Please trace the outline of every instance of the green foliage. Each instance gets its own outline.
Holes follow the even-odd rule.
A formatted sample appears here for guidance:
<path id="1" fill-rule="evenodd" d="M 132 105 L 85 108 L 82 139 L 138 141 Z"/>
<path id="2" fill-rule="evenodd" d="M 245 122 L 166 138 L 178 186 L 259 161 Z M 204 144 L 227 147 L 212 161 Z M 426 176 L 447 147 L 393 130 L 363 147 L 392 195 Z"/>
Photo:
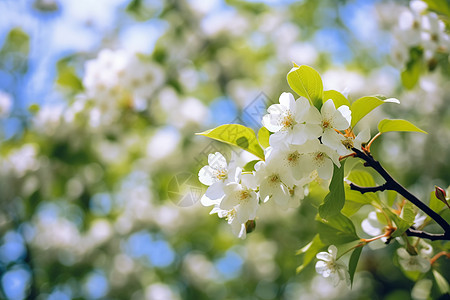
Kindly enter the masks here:
<path id="1" fill-rule="evenodd" d="M 421 49 L 416 48 L 412 48 L 410 52 L 410 59 L 407 64 L 406 68 L 401 74 L 401 80 L 403 85 L 408 89 L 412 89 L 417 83 L 420 77 L 420 75 L 423 69 L 423 65 L 422 58 L 423 54 Z"/>
<path id="2" fill-rule="evenodd" d="M 346 199 L 344 207 L 342 213 L 347 216 L 350 216 L 357 212 L 362 206 L 373 203 L 380 203 L 380 199 L 377 193 L 367 193 L 363 194 L 358 191 L 351 190 L 349 185 L 347 185 L 345 193 Z M 371 174 L 366 171 L 358 169 L 351 171 L 347 178 L 347 180 L 351 182 L 360 186 L 367 187 L 372 187 L 376 185 L 374 180 Z"/>
<path id="3" fill-rule="evenodd" d="M 27 72 L 28 68 L 28 57 L 30 49 L 30 39 L 27 33 L 25 33 L 22 29 L 18 28 L 13 28 L 8 34 L 4 43 L 0 51 L 0 69 L 4 69 L 10 72 L 14 72 L 23 73 Z"/>
<path id="4" fill-rule="evenodd" d="M 303 65 L 301 66 L 296 66 L 290 70 L 287 76 L 287 80 L 291 89 L 295 91 L 297 94 L 306 98 L 310 101 L 311 104 L 320 109 L 322 105 L 323 93 L 323 84 L 320 76 L 318 72 L 312 68 L 308 66 Z"/>
<path id="5" fill-rule="evenodd" d="M 360 247 L 355 248 L 351 255 L 349 262 L 349 273 L 350 277 L 351 285 L 353 284 L 354 275 L 358 264 L 359 260 L 363 247 L 362 246 Z"/>
<path id="6" fill-rule="evenodd" d="M 83 85 L 80 79 L 77 75 L 74 67 L 70 65 L 70 58 L 66 58 L 58 61 L 57 66 L 57 76 L 56 83 L 63 87 L 68 89 L 75 93 L 83 90 Z"/>
<path id="7" fill-rule="evenodd" d="M 443 20 L 447 25 L 448 26 L 450 26 L 450 2 L 447 0 L 424 0 L 424 2 L 428 4 L 428 9 L 437 13 L 441 15 Z"/>
<path id="8" fill-rule="evenodd" d="M 446 209 L 446 207 L 445 203 L 440 200 L 436 197 L 435 193 L 434 191 L 430 193 L 430 197 L 429 206 L 432 210 L 438 213 L 439 213 L 444 209 Z M 428 216 L 427 215 L 427 220 L 431 220 L 432 219 Z"/>
<path id="9" fill-rule="evenodd" d="M 334 166 L 333 176 L 329 188 L 330 192 L 328 193 L 323 202 L 319 207 L 319 213 L 320 217 L 326 220 L 335 215 L 339 213 L 344 206 L 345 202 L 345 192 L 343 179 L 344 175 L 344 165 L 345 161 L 343 160 L 340 168 L 335 165 Z"/>
<path id="10" fill-rule="evenodd" d="M 337 108 L 343 105 L 350 107 L 350 103 L 348 99 L 342 94 L 339 92 L 335 90 L 328 90 L 323 92 L 323 102 L 325 103 L 327 100 L 332 99 L 336 108 Z"/>
<path id="11" fill-rule="evenodd" d="M 405 120 L 399 119 L 385 119 L 381 121 L 380 121 L 378 125 L 378 129 L 380 133 L 391 132 L 391 131 L 412 132 L 419 132 L 427 134 L 427 132 L 426 132 L 414 125 L 410 122 Z"/>
<path id="12" fill-rule="evenodd" d="M 260 161 L 261 160 L 253 160 L 249 162 L 243 167 L 242 171 L 245 172 L 250 172 L 255 171 L 255 168 L 254 167 L 256 163 Z"/>
<path id="13" fill-rule="evenodd" d="M 264 148 L 266 148 L 270 146 L 269 141 L 270 136 L 270 132 L 267 128 L 263 127 L 261 127 L 258 132 L 258 140 L 260 145 Z"/>
<path id="14" fill-rule="evenodd" d="M 330 245 L 332 244 L 337 245 L 346 243 L 354 241 L 359 239 L 356 233 L 355 227 L 352 221 L 347 217 L 340 213 L 338 213 L 328 220 L 324 220 L 319 217 L 315 217 L 318 222 L 318 231 L 321 241 L 325 243 Z"/>
<path id="15" fill-rule="evenodd" d="M 316 254 L 320 252 L 325 246 L 325 245 L 321 240 L 318 234 L 313 238 L 313 240 L 312 241 L 302 248 L 298 250 L 296 254 L 299 255 L 304 254 L 302 264 L 296 269 L 297 273 L 299 273 L 303 270 L 304 270 L 306 266 L 308 266 L 311 261 L 315 258 Z"/>
<path id="16" fill-rule="evenodd" d="M 449 294 L 450 290 L 449 288 L 449 284 L 447 281 L 437 270 L 433 269 L 432 272 L 438 287 L 439 287 L 440 292 L 442 295 L 447 294 Z"/>
<path id="17" fill-rule="evenodd" d="M 255 134 L 253 130 L 249 128 L 242 125 L 236 124 L 225 124 L 210 130 L 204 131 L 206 132 L 197 133 L 197 135 L 201 135 L 235 146 L 237 146 L 251 153 L 264 160 L 264 152 L 259 144 Z"/>
<path id="18" fill-rule="evenodd" d="M 383 212 L 394 222 L 397 228 L 393 233 L 391 236 L 394 238 L 397 237 L 401 236 L 414 222 L 414 217 L 411 221 L 411 219 L 407 219 L 402 218 L 393 212 L 388 208 L 383 208 Z M 407 217 L 409 218 L 410 214 L 408 212 Z"/>
<path id="19" fill-rule="evenodd" d="M 386 99 L 385 97 L 381 96 L 366 96 L 356 100 L 356 101 L 352 103 L 351 108 L 352 115 L 351 126 L 352 128 L 364 117 L 368 114 L 374 109 L 384 103 L 395 103 L 399 104 L 400 103 L 397 99 L 393 98 Z"/>

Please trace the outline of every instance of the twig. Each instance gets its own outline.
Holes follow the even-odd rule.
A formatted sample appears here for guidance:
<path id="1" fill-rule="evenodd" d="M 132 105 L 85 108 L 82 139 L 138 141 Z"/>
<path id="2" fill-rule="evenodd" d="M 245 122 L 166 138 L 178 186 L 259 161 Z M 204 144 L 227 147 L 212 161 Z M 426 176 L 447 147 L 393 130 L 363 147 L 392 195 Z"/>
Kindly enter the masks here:
<path id="1" fill-rule="evenodd" d="M 361 187 L 354 184 L 350 184 L 350 189 L 358 191 L 362 193 L 389 190 L 395 191 L 419 208 L 437 223 L 441 226 L 444 231 L 444 234 L 432 234 L 422 231 L 415 230 L 414 228 L 410 228 L 405 232 L 409 236 L 415 236 L 425 238 L 432 240 L 450 240 L 450 225 L 438 214 L 412 194 L 392 177 L 381 165 L 378 161 L 377 162 L 367 150 L 363 152 L 355 148 L 351 149 L 356 153 L 356 157 L 363 159 L 366 167 L 371 167 L 387 181 L 383 185 L 374 187 Z"/>

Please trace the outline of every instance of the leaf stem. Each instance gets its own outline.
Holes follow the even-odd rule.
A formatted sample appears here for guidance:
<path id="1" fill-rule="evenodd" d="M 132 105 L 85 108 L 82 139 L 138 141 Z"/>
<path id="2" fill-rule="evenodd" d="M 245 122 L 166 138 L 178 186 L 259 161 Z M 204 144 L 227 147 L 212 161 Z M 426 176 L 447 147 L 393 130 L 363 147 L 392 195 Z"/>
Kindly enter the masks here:
<path id="1" fill-rule="evenodd" d="M 378 132 L 369 142 L 366 147 L 366 149 L 369 153 L 370 152 L 370 148 L 373 142 L 380 136 L 381 136 L 382 133 L 380 132 Z"/>

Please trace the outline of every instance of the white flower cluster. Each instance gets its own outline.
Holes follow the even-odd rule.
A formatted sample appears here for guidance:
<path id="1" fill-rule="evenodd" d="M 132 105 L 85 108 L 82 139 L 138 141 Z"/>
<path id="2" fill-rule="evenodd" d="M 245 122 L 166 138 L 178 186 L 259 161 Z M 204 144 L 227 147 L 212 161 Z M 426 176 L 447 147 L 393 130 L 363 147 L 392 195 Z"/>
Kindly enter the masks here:
<path id="1" fill-rule="evenodd" d="M 127 52 L 123 50 L 112 51 L 108 49 L 103 49 L 99 54 L 97 58 L 86 62 L 85 69 L 85 74 L 83 80 L 87 98 L 94 100 L 94 107 L 90 112 L 90 123 L 95 127 L 102 125 L 108 125 L 114 121 L 117 114 L 120 114 L 120 108 L 129 108 L 139 111 L 146 110 L 148 101 L 154 94 L 156 90 L 164 82 L 164 73 L 161 67 L 150 61 L 139 58 L 136 54 Z"/>
<path id="2" fill-rule="evenodd" d="M 265 161 L 259 161 L 254 166 L 254 171 L 244 173 L 233 158 L 229 165 L 223 155 L 217 152 L 209 155 L 208 164 L 199 171 L 199 178 L 202 183 L 209 186 L 201 201 L 204 206 L 215 205 L 211 213 L 218 213 L 219 217 L 226 218 L 234 233 L 239 237 L 244 238 L 246 234 L 246 222 L 255 219 L 260 205 L 272 200 L 278 206 L 285 209 L 298 206 L 300 201 L 305 195 L 305 187 L 318 176 L 325 180 L 331 179 L 333 173 L 334 165 L 340 167 L 339 157 L 352 153 L 352 147 L 360 148 L 362 142 L 367 142 L 369 138 L 369 131 L 363 131 L 356 138 L 350 129 L 351 113 L 348 106 L 341 106 L 336 109 L 334 103 L 331 99 L 325 102 L 319 111 L 316 107 L 312 106 L 306 98 L 300 97 L 296 101 L 291 93 L 282 93 L 279 99 L 280 104 L 271 105 L 268 109 L 268 113 L 263 118 L 262 123 L 271 133 L 269 140 L 270 147 L 265 149 Z"/>
<path id="3" fill-rule="evenodd" d="M 450 49 L 450 37 L 445 31 L 445 24 L 440 20 L 436 14 L 427 11 L 427 4 L 421 1 L 416 0 L 410 2 L 410 7 L 399 14 L 398 23 L 394 30 L 395 41 L 391 51 L 393 62 L 398 67 L 403 68 L 410 58 L 410 48 L 417 47 L 421 47 L 424 52 L 424 56 L 427 61 L 433 59 L 437 52 L 448 53 Z"/>

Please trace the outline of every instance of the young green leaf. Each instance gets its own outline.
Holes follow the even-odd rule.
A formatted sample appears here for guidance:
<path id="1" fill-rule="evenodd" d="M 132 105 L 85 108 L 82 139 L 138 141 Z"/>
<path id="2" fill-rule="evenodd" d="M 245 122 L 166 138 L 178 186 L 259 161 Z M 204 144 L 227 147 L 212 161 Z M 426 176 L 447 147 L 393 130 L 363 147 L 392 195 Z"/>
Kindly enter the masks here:
<path id="1" fill-rule="evenodd" d="M 427 132 L 426 132 L 414 125 L 408 121 L 400 119 L 385 119 L 381 121 L 380 121 L 378 125 L 378 129 L 380 133 L 390 132 L 392 131 L 413 132 L 419 132 L 427 134 Z"/>
<path id="2" fill-rule="evenodd" d="M 268 129 L 264 127 L 261 127 L 258 132 L 258 140 L 260 145 L 264 148 L 266 148 L 270 146 L 269 141 L 270 133 Z"/>
<path id="3" fill-rule="evenodd" d="M 289 85 L 297 94 L 306 98 L 310 101 L 310 103 L 320 109 L 322 105 L 323 91 L 323 84 L 320 76 L 318 72 L 312 68 L 308 66 L 303 65 L 299 67 L 295 67 L 291 69 L 287 76 L 287 80 Z"/>
<path id="4" fill-rule="evenodd" d="M 406 202 L 402 210 L 401 217 L 402 219 L 411 224 L 413 224 L 415 219 L 416 214 L 415 211 L 415 207 L 410 201 Z"/>
<path id="5" fill-rule="evenodd" d="M 341 213 L 338 213 L 328 220 L 324 220 L 317 216 L 316 219 L 318 222 L 318 231 L 321 241 L 327 244 L 331 244 L 338 245 L 354 241 L 359 239 L 356 233 L 355 227 L 352 221 Z"/>
<path id="6" fill-rule="evenodd" d="M 255 171 L 254 167 L 256 163 L 260 161 L 261 160 L 253 160 L 249 162 L 243 167 L 242 171 L 245 172 L 250 172 Z"/>
<path id="7" fill-rule="evenodd" d="M 402 235 L 409 227 L 413 225 L 414 221 L 415 220 L 409 221 L 411 220 L 408 221 L 400 217 L 389 209 L 390 208 L 383 208 L 383 210 L 388 217 L 393 221 L 397 227 L 397 229 L 393 232 L 392 237 L 394 238 Z"/>
<path id="8" fill-rule="evenodd" d="M 196 134 L 201 135 L 226 143 L 232 145 L 237 146 L 255 155 L 260 159 L 264 160 L 264 152 L 259 144 L 255 134 L 253 130 L 249 128 L 242 125 L 236 124 L 225 124 L 210 130 Z"/>
<path id="9" fill-rule="evenodd" d="M 386 99 L 386 97 L 380 96 L 368 96 L 360 98 L 354 102 L 351 106 L 352 117 L 351 124 L 352 128 L 364 117 L 368 114 L 374 109 L 384 103 L 393 103 L 400 104 L 399 100 L 394 98 L 390 98 Z"/>
<path id="10" fill-rule="evenodd" d="M 333 176 L 329 187 L 330 191 L 326 196 L 323 203 L 319 207 L 319 211 L 320 217 L 327 220 L 334 215 L 339 213 L 344 206 L 345 202 L 345 192 L 343 179 L 344 177 L 344 165 L 345 161 L 342 161 L 340 168 L 335 165 L 334 166 Z"/>
<path id="11" fill-rule="evenodd" d="M 332 99 L 336 108 L 337 108 L 343 105 L 350 107 L 350 103 L 348 99 L 342 94 L 339 92 L 335 90 L 328 90 L 323 92 L 323 102 L 324 104 L 327 100 Z"/>
<path id="12" fill-rule="evenodd" d="M 434 191 L 430 193 L 430 197 L 429 206 L 432 210 L 438 213 L 440 213 L 445 206 L 445 204 L 437 198 Z M 431 219 L 428 215 L 426 220 L 430 220 Z"/>
<path id="13" fill-rule="evenodd" d="M 359 259 L 362 251 L 363 247 L 357 247 L 353 251 L 349 261 L 349 270 L 351 285 L 353 284 L 354 275 L 356 270 Z"/>
<path id="14" fill-rule="evenodd" d="M 297 273 L 299 273 L 315 258 L 316 254 L 320 252 L 325 246 L 320 239 L 318 233 L 313 239 L 312 241 L 302 248 L 297 251 L 296 254 L 299 255 L 304 254 L 303 261 L 301 265 L 296 269 Z"/>

